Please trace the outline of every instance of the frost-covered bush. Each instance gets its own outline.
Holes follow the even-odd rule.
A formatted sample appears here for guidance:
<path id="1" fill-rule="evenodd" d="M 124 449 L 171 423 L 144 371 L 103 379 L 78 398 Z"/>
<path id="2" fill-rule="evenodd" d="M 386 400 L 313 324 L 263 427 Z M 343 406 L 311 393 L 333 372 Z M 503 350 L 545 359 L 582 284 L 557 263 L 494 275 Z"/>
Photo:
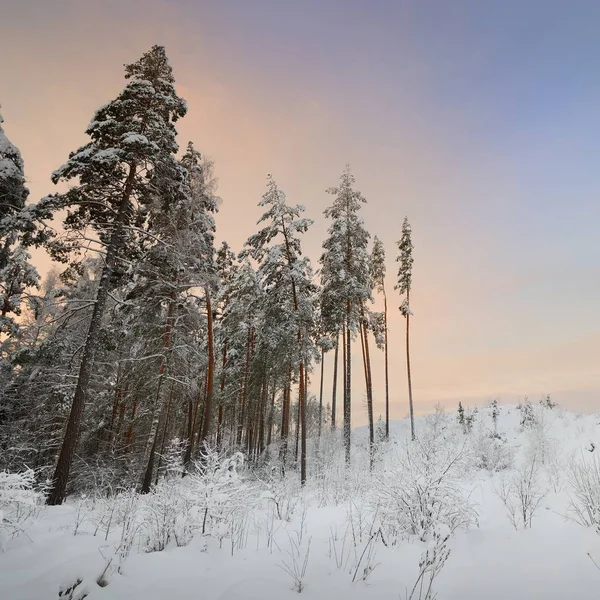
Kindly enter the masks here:
<path id="1" fill-rule="evenodd" d="M 533 518 L 537 511 L 542 500 L 546 496 L 546 491 L 540 482 L 538 459 L 534 456 L 528 460 L 526 464 L 521 467 L 509 478 L 501 478 L 499 486 L 495 489 L 496 493 L 507 509 L 509 520 L 515 529 L 524 528 L 531 528 Z"/>
<path id="2" fill-rule="evenodd" d="M 568 514 L 573 520 L 585 527 L 593 527 L 600 535 L 600 460 L 596 454 L 589 453 L 589 457 L 583 454 L 577 459 L 572 460 L 568 469 L 568 479 L 571 487 L 570 502 Z"/>
<path id="3" fill-rule="evenodd" d="M 501 436 L 488 431 L 481 427 L 473 434 L 471 441 L 473 465 L 476 469 L 484 469 L 493 472 L 501 471 L 511 467 L 514 459 L 514 451 Z"/>
<path id="4" fill-rule="evenodd" d="M 375 474 L 371 496 L 372 503 L 379 512 L 382 529 L 387 537 L 394 538 L 415 535 L 424 541 L 438 525 L 444 525 L 452 532 L 461 527 L 467 528 L 477 523 L 477 512 L 463 492 L 461 482 L 469 462 L 465 444 L 457 444 L 451 431 L 445 432 L 445 419 L 437 418 L 433 426 L 429 427 L 421 439 L 406 444 L 396 456 L 391 466 L 380 473 Z"/>
<path id="5" fill-rule="evenodd" d="M 293 514 L 300 500 L 300 483 L 295 473 L 290 473 L 280 477 L 270 477 L 260 483 L 264 488 L 260 496 L 261 500 L 267 501 L 271 506 L 277 519 L 283 521 L 290 521 Z"/>
<path id="6" fill-rule="evenodd" d="M 230 538 L 232 551 L 244 545 L 250 516 L 257 496 L 254 486 L 240 476 L 239 471 L 244 466 L 244 455 L 238 452 L 230 457 L 223 457 L 216 452 L 207 450 L 203 456 L 202 461 L 197 464 L 195 471 L 184 479 L 183 493 L 189 505 L 189 515 L 193 523 L 193 531 L 216 538 L 222 543 L 225 538 Z"/>
<path id="7" fill-rule="evenodd" d="M 369 470 L 368 462 L 369 458 L 367 448 L 362 449 L 353 456 L 350 468 L 345 462 L 343 441 L 337 432 L 326 432 L 321 437 L 318 453 L 311 462 L 311 468 L 310 485 L 316 490 L 319 506 L 337 506 L 347 501 L 351 498 L 364 495 L 369 487 L 369 478 L 364 476 Z M 382 458 L 383 452 L 377 458 L 378 465 Z"/>
<path id="8" fill-rule="evenodd" d="M 172 541 L 178 546 L 186 545 L 190 540 L 193 534 L 193 521 L 190 514 L 190 510 L 193 502 L 184 494 L 179 486 L 175 486 L 164 480 L 148 494 L 144 496 L 141 508 L 142 518 L 142 528 L 145 548 L 148 552 L 163 551 Z"/>
<path id="9" fill-rule="evenodd" d="M 0 550 L 7 540 L 18 535 L 23 532 L 26 521 L 35 515 L 39 503 L 43 497 L 41 493 L 35 490 L 35 474 L 33 470 L 29 469 L 20 473 L 10 473 L 6 471 L 0 471 Z"/>

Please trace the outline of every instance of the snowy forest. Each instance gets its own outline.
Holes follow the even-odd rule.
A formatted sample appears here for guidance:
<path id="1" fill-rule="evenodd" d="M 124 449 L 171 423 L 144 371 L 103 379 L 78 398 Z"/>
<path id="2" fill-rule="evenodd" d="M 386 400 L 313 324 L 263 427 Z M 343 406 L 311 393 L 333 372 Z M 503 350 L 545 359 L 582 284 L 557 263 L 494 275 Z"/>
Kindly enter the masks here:
<path id="1" fill-rule="evenodd" d="M 14 471 L 27 465 L 49 481 L 48 504 L 62 504 L 68 492 L 129 485 L 146 494 L 177 458 L 185 471 L 208 450 L 242 452 L 251 465 L 277 460 L 282 471 L 294 468 L 303 484 L 310 474 L 308 439 L 318 441 L 324 432 L 342 427 L 346 458 L 350 462 L 351 428 L 351 368 L 353 347 L 359 339 L 365 370 L 371 463 L 376 452 L 370 359 L 374 346 L 386 352 L 386 314 L 369 310 L 374 294 L 385 294 L 385 249 L 376 236 L 372 242 L 359 213 L 364 200 L 347 166 L 337 186 L 329 189 L 331 204 L 323 216 L 331 223 L 317 267 L 302 251 L 302 236 L 312 224 L 302 205 L 290 204 L 272 176 L 267 177 L 259 228 L 236 253 L 226 242 L 215 249 L 215 216 L 220 204 L 211 162 L 189 141 L 179 157 L 175 123 L 187 113 L 185 101 L 177 95 L 173 75 L 164 48 L 156 46 L 124 71 L 128 83 L 117 98 L 97 111 L 86 131 L 91 141 L 70 154 L 66 163 L 52 174 L 53 183 L 67 182 L 67 189 L 28 205 L 22 161 L 17 148 L 2 137 L 2 344 L 1 468 Z M 399 270 L 396 285 L 408 326 L 412 260 L 411 229 L 405 219 L 398 245 Z M 44 246 L 57 265 L 42 281 L 26 253 L 29 246 Z M 317 376 L 326 354 L 334 354 L 335 374 L 331 388 L 321 375 L 319 398 L 308 395 L 309 379 Z M 389 400 L 385 423 L 379 424 L 381 440 L 389 435 Z M 337 386 L 340 357 L 342 382 L 339 395 Z"/>
<path id="2" fill-rule="evenodd" d="M 163 46 L 154 46 L 136 62 L 125 66 L 123 91 L 91 115 L 84 146 L 74 149 L 52 175 L 55 192 L 31 202 L 17 139 L 8 140 L 0 123 L 0 581 L 10 591 L 7 600 L 196 597 L 219 599 L 321 597 L 343 590 L 346 598 L 401 598 L 405 600 L 481 597 L 488 573 L 523 543 L 533 552 L 548 548 L 532 574 L 555 564 L 570 569 L 564 588 L 551 579 L 545 593 L 526 594 L 527 572 L 516 579 L 522 596 L 501 585 L 486 598 L 593 598 L 600 581 L 600 464 L 594 451 L 600 439 L 596 418 L 567 413 L 549 396 L 509 406 L 497 403 L 415 417 L 411 384 L 410 339 L 413 244 L 409 218 L 397 222 L 397 246 L 387 249 L 360 216 L 365 200 L 349 166 L 333 176 L 324 215 L 315 215 L 288 199 L 273 174 L 266 177 L 264 195 L 256 200 L 263 214 L 241 249 L 215 241 L 220 200 L 210 149 L 177 137 L 177 122 L 187 114 Z M 406 364 L 404 421 L 390 421 L 389 367 Z M 318 258 L 303 253 L 303 236 L 314 222 L 311 217 L 327 221 L 328 231 Z M 400 311 L 404 324 L 402 347 L 388 348 L 388 310 Z M 468 582 L 466 572 L 479 543 L 490 564 Z M 39 274 L 29 252 L 42 247 L 54 262 L 49 272 Z M 367 427 L 354 428 L 357 398 L 364 398 Z M 385 397 L 385 414 L 374 414 L 374 388 Z M 365 388 L 351 388 L 357 356 Z M 371 367 L 373 353 L 383 353 L 385 369 L 380 373 Z M 397 271 L 386 274 L 386 253 L 396 259 Z M 29 578 L 21 565 L 36 563 L 39 573 Z M 490 528 L 487 545 L 473 534 Z M 331 363 L 333 378 L 325 378 L 324 363 Z M 583 587 L 570 597 L 574 579 Z"/>

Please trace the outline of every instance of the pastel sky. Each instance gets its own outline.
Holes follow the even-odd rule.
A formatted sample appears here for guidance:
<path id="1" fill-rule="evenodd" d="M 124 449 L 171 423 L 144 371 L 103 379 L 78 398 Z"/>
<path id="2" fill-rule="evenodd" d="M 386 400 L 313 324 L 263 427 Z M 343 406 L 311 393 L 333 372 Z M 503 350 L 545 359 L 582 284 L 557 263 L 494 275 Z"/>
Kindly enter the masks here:
<path id="1" fill-rule="evenodd" d="M 393 288 L 395 243 L 405 213 L 413 225 L 415 251 L 412 335 L 414 396 L 418 412 L 428 412 L 436 402 L 476 404 L 498 396 L 504 401 L 551 392 L 560 403 L 584 411 L 596 411 L 600 400 L 600 68 L 599 1 L 482 0 L 142 0 L 5 0 L 0 7 L 0 95 L 7 135 L 22 149 L 33 200 L 53 190 L 49 176 L 85 138 L 83 133 L 94 111 L 123 87 L 123 63 L 133 62 L 155 42 L 166 46 L 181 94 L 188 101 L 189 113 L 179 126 L 181 145 L 189 139 L 214 159 L 223 203 L 217 222 L 219 239 L 227 239 L 237 250 L 254 230 L 267 173 L 272 173 L 292 203 L 303 203 L 315 224 L 306 239 L 306 250 L 316 263 L 327 225 L 321 213 L 331 200 L 324 190 L 337 182 L 345 163 L 351 163 L 358 186 L 369 201 L 362 214 L 369 230 L 384 241 L 388 255 L 392 416 L 403 417 L 407 410 L 402 320 Z M 356 361 L 356 423 L 364 422 L 361 364 Z M 383 411 L 382 386 L 376 387 L 376 415 Z M 377 381 L 384 373 L 379 352 L 374 361 Z M 47 258 L 35 255 L 41 269 L 47 268 Z"/>

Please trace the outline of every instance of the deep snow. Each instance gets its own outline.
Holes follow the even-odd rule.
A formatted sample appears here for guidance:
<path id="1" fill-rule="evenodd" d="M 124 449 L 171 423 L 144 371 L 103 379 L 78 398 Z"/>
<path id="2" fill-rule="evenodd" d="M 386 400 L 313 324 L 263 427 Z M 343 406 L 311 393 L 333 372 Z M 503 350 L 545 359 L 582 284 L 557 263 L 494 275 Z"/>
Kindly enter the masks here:
<path id="1" fill-rule="evenodd" d="M 299 597 L 285 565 L 293 570 L 294 547 L 298 546 L 296 564 L 300 570 L 309 547 L 302 593 L 307 600 L 336 597 L 350 600 L 367 598 L 375 600 L 406 598 L 417 578 L 419 559 L 429 543 L 408 535 L 386 546 L 376 537 L 368 560 L 368 531 L 357 545 L 356 555 L 347 533 L 345 549 L 342 543 L 349 521 L 374 521 L 368 503 L 374 484 L 363 461 L 365 429 L 355 430 L 355 468 L 350 472 L 351 483 L 340 483 L 339 499 L 335 483 L 326 495 L 322 487 L 310 483 L 303 493 L 291 482 L 288 498 L 283 497 L 282 521 L 274 516 L 272 496 L 282 492 L 252 483 L 242 496 L 244 515 L 239 529 L 218 530 L 225 525 L 215 525 L 206 537 L 196 533 L 187 546 L 178 547 L 172 540 L 164 551 L 146 552 L 139 538 L 120 573 L 111 572 L 106 588 L 95 583 L 119 540 L 120 528 L 115 525 L 106 539 L 101 527 L 94 536 L 100 510 L 99 503 L 73 500 L 61 507 L 44 507 L 24 525 L 25 533 L 7 541 L 0 557 L 0 599 L 5 600 L 51 600 L 78 579 L 83 579 L 74 594 L 86 587 L 90 600 L 153 600 L 199 598 L 206 600 L 280 600 Z M 478 514 L 478 526 L 456 530 L 449 539 L 450 556 L 433 586 L 439 600 L 599 599 L 600 595 L 600 572 L 589 555 L 600 565 L 600 537 L 592 527 L 585 527 L 567 518 L 572 491 L 569 481 L 569 464 L 574 460 L 588 460 L 593 443 L 600 453 L 600 419 L 595 415 L 579 415 L 557 408 L 543 410 L 545 463 L 539 470 L 538 481 L 545 494 L 529 529 L 514 529 L 495 490 L 528 460 L 535 439 L 534 431 L 519 426 L 521 412 L 514 406 L 501 406 L 497 429 L 507 440 L 503 445 L 515 449 L 512 469 L 492 473 L 482 469 L 466 469 L 460 486 Z M 489 407 L 478 412 L 472 432 L 464 437 L 453 413 L 444 420 L 449 440 L 459 442 L 493 429 Z M 392 439 L 381 452 L 384 457 L 375 469 L 383 470 L 394 463 L 409 436 L 407 420 L 392 423 Z M 248 476 L 242 471 L 239 479 L 221 489 L 215 482 L 213 501 L 226 506 L 226 495 Z M 418 436 L 431 426 L 424 417 L 416 422 Z M 173 489 L 182 484 L 174 478 L 169 485 Z M 364 569 L 371 571 L 363 582 Z"/>

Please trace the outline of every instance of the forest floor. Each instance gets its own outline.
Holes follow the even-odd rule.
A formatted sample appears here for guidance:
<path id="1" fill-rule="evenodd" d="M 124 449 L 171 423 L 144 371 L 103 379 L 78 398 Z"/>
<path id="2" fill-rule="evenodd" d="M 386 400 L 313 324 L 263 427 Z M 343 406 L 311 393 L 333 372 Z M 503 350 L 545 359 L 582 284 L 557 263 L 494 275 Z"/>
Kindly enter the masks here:
<path id="1" fill-rule="evenodd" d="M 353 467 L 345 471 L 336 439 L 324 441 L 319 454 L 321 474 L 301 490 L 294 471 L 281 478 L 252 474 L 237 464 L 220 462 L 210 480 L 201 477 L 171 478 L 146 498 L 123 492 L 117 499 L 76 498 L 59 507 L 38 507 L 21 525 L 21 535 L 5 538 L 0 557 L 0 599 L 5 600 L 49 600 L 87 597 L 91 600 L 155 600 L 176 599 L 229 600 L 280 600 L 298 598 L 391 599 L 486 600 L 565 599 L 591 600 L 600 598 L 600 536 L 592 524 L 600 519 L 600 459 L 600 418 L 595 415 L 579 415 L 557 408 L 532 407 L 533 422 L 521 425 L 522 410 L 504 404 L 494 427 L 489 406 L 478 411 L 471 432 L 464 434 L 454 413 L 415 420 L 420 443 L 409 443 L 409 421 L 392 422 L 391 441 L 381 444 L 372 474 L 369 470 L 364 429 L 354 430 Z M 523 527 L 522 511 L 532 508 L 530 527 Z M 577 509 L 589 518 L 588 527 L 577 522 Z M 509 518 L 511 505 L 515 512 L 515 527 Z"/>

